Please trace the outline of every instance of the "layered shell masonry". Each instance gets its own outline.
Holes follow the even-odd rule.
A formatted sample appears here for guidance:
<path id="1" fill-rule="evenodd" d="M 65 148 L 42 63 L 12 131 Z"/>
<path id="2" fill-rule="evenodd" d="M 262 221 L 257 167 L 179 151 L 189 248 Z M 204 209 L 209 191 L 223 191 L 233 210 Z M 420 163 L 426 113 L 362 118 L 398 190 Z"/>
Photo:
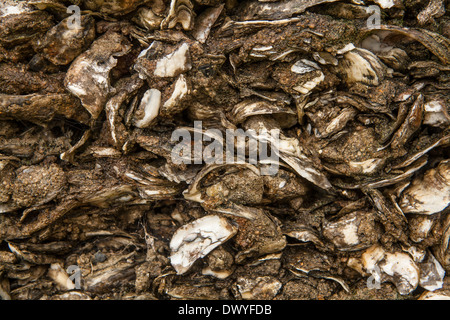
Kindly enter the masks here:
<path id="1" fill-rule="evenodd" d="M 261 299 L 450 299 L 450 108 L 450 3 L 443 0 L 352 0 L 244 0 L 3 0 L 0 4 L 0 299 L 215 299 L 222 300 Z"/>

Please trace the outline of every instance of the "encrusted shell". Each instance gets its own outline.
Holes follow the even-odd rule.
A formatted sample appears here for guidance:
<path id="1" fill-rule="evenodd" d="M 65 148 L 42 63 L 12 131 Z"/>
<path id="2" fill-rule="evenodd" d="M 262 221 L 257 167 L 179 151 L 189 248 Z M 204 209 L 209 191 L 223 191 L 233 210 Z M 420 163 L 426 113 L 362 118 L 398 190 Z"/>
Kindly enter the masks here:
<path id="1" fill-rule="evenodd" d="M 98 118 L 103 109 L 112 90 L 109 73 L 116 66 L 117 62 L 116 58 L 125 54 L 130 50 L 131 46 L 129 41 L 123 35 L 116 33 L 107 33 L 94 41 L 89 49 L 74 60 L 68 71 L 64 82 L 67 89 L 81 100 L 82 104 L 89 112 L 94 119 Z"/>
<path id="2" fill-rule="evenodd" d="M 228 240 L 236 234 L 237 228 L 225 218 L 214 215 L 209 215 L 198 219 L 179 228 L 174 234 L 170 242 L 171 254 L 170 258 L 172 266 L 174 267 L 178 274 L 182 274 L 189 270 L 196 260 L 205 256 L 215 248 Z"/>

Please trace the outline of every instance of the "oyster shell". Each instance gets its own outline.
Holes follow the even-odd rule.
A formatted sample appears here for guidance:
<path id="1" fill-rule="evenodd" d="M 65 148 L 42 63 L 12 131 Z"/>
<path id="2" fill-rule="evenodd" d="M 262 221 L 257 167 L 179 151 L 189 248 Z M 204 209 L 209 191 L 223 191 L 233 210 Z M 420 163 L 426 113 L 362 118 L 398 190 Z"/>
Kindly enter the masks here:
<path id="1" fill-rule="evenodd" d="M 420 275 L 420 281 L 419 285 L 423 288 L 429 291 L 434 291 L 442 288 L 443 284 L 443 280 L 445 275 L 445 271 L 438 261 L 431 253 L 427 253 L 427 258 L 419 264 L 421 272 Z"/>
<path id="2" fill-rule="evenodd" d="M 419 284 L 420 274 L 420 270 L 413 260 L 408 254 L 399 252 L 387 252 L 378 245 L 374 245 L 363 253 L 361 259 L 364 270 L 380 281 L 383 281 L 383 278 L 393 282 L 396 286 L 400 294 L 406 295 L 412 292 Z"/>
<path id="3" fill-rule="evenodd" d="M 239 278 L 236 283 L 236 290 L 240 297 L 245 300 L 269 300 L 274 298 L 282 287 L 282 285 L 280 281 L 273 277 L 267 276 L 259 277 L 255 279 Z"/>
<path id="4" fill-rule="evenodd" d="M 66 65 L 73 61 L 78 56 L 87 49 L 95 38 L 95 20 L 90 16 L 85 15 L 80 18 L 80 27 L 72 29 L 68 28 L 69 17 L 63 20 L 58 24 L 52 28 L 40 39 L 35 44 L 34 49 L 55 65 Z"/>
<path id="5" fill-rule="evenodd" d="M 344 53 L 343 58 L 338 61 L 339 67 L 344 77 L 345 81 L 349 84 L 357 82 L 363 83 L 369 85 L 378 86 L 388 74 L 388 68 L 380 61 L 376 55 L 369 51 L 361 48 L 355 48 Z"/>
<path id="6" fill-rule="evenodd" d="M 349 2 L 332 0 L 169 0 L 5 0 L 0 2 L 0 299 L 164 299 L 447 299 L 450 293 L 446 272 L 450 267 L 449 152 L 450 25 L 445 1 L 353 0 Z"/>
<path id="7" fill-rule="evenodd" d="M 408 186 L 402 194 L 399 204 L 404 213 L 416 213 L 429 215 L 434 214 L 443 210 L 450 204 L 450 183 L 449 185 L 450 164 L 450 160 L 443 160 L 438 166 L 427 171 L 424 175 L 413 180 L 410 186 Z"/>
<path id="8" fill-rule="evenodd" d="M 375 217 L 373 213 L 367 212 L 354 212 L 344 216 L 336 221 L 325 221 L 323 225 L 323 236 L 335 245 L 339 250 L 350 251 L 360 250 L 369 247 L 377 241 L 379 236 L 375 226 Z"/>
<path id="9" fill-rule="evenodd" d="M 71 95 L 64 93 L 56 93 L 46 94 L 32 93 L 34 94 L 22 95 L 8 95 L 0 94 L 0 111 L 1 109 L 0 119 L 12 119 L 23 120 L 27 119 L 30 121 L 40 125 L 44 125 L 59 116 L 63 116 L 69 119 L 72 119 L 81 123 L 87 123 L 89 119 L 89 115 L 82 107 L 79 101 Z"/>
<path id="10" fill-rule="evenodd" d="M 171 0 L 169 12 L 165 19 L 161 23 L 161 28 L 170 28 L 168 29 L 174 28 L 177 24 L 181 24 L 182 28 L 185 30 L 191 30 L 193 25 L 193 21 L 195 16 L 195 12 L 193 10 L 193 3 L 189 0 Z"/>
<path id="11" fill-rule="evenodd" d="M 97 11 L 101 13 L 109 14 L 114 15 L 123 15 L 128 13 L 134 10 L 140 5 L 151 1 L 147 0 L 127 0 L 123 1 L 115 0 L 83 0 L 83 3 L 86 8 L 93 11 Z"/>
<path id="12" fill-rule="evenodd" d="M 140 103 L 138 111 L 141 110 L 144 114 L 142 118 L 143 119 L 135 120 L 134 125 L 139 128 L 143 128 L 148 127 L 153 120 L 158 116 L 161 102 L 161 92 L 157 89 L 148 89 L 145 93 Z"/>
<path id="13" fill-rule="evenodd" d="M 292 0 L 281 2 L 271 2 L 267 3 L 255 0 L 247 2 L 243 6 L 240 16 L 242 20 L 279 20 L 291 17 L 292 16 L 304 12 L 307 8 L 324 3 L 337 1 L 335 0 L 307 0 L 309 1 Z"/>
<path id="14" fill-rule="evenodd" d="M 143 79 L 147 78 L 151 79 L 154 77 L 159 77 L 163 78 L 170 77 L 175 77 L 193 68 L 190 61 L 189 44 L 185 42 L 173 47 L 165 47 L 162 42 L 153 41 L 150 46 L 139 54 L 138 60 L 134 67 L 139 73 Z"/>

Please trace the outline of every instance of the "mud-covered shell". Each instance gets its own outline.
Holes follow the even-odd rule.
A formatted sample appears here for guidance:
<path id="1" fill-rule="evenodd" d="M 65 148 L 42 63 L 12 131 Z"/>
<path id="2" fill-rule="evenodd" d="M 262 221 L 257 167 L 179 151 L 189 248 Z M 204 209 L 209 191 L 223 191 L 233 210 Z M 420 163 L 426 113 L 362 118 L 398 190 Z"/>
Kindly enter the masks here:
<path id="1" fill-rule="evenodd" d="M 234 259 L 232 254 L 221 246 L 219 246 L 208 254 L 205 259 L 207 264 L 202 270 L 202 274 L 205 275 L 213 276 L 219 279 L 225 279 L 229 277 L 233 273 L 234 269 Z"/>
<path id="2" fill-rule="evenodd" d="M 0 20 L 0 44 L 7 47 L 13 46 L 25 43 L 30 41 L 41 35 L 54 25 L 54 23 L 51 15 L 45 11 L 13 9 L 9 10 L 4 9 L 4 14 Z"/>
<path id="3" fill-rule="evenodd" d="M 54 20 L 51 14 L 44 11 L 40 11 L 25 5 L 23 8 L 19 6 L 2 3 L 0 8 L 4 11 L 0 16 L 0 60 L 5 60 L 15 62 L 30 58 L 34 55 L 33 46 L 33 42 L 43 35 L 50 28 L 54 25 Z"/>
<path id="4" fill-rule="evenodd" d="M 87 123 L 90 115 L 83 109 L 78 99 L 67 93 L 58 93 L 42 94 L 32 93 L 34 94 L 20 95 L 4 95 L 0 94 L 0 119 L 9 119 L 26 120 L 39 124 L 44 124 L 49 122 L 59 115 L 71 119 L 75 120 L 81 123 Z"/>
<path id="5" fill-rule="evenodd" d="M 95 21 L 93 17 L 89 16 L 82 16 L 80 19 L 80 26 L 75 28 L 69 28 L 68 24 L 71 18 L 69 17 L 63 20 L 57 25 L 49 30 L 43 37 L 43 38 L 37 41 L 34 47 L 35 51 L 39 52 L 55 65 L 67 65 L 79 55 L 86 50 L 95 38 Z"/>
<path id="6" fill-rule="evenodd" d="M 402 252 L 386 252 L 380 245 L 374 245 L 364 252 L 361 258 L 364 270 L 373 276 L 376 282 L 390 281 L 395 284 L 400 294 L 407 295 L 417 288 L 419 284 L 420 274 L 420 270 L 410 255 Z"/>
<path id="7" fill-rule="evenodd" d="M 236 219 L 239 229 L 237 235 L 233 240 L 235 244 L 240 251 L 235 257 L 236 263 L 241 263 L 248 259 L 258 257 L 267 254 L 278 252 L 285 248 L 287 244 L 286 238 L 283 234 L 280 227 L 268 214 L 261 210 L 253 210 L 255 215 L 253 220 L 245 219 Z"/>
<path id="8" fill-rule="evenodd" d="M 312 61 L 303 59 L 291 64 L 283 64 L 276 66 L 272 76 L 286 92 L 294 95 L 297 94 L 303 94 L 305 95 L 311 92 L 321 84 L 325 79 L 325 75 L 322 71 L 319 65 Z"/>
<path id="9" fill-rule="evenodd" d="M 134 68 L 143 79 L 153 79 L 154 77 L 165 78 L 170 78 L 175 77 L 191 69 L 192 68 L 188 43 L 184 42 L 174 46 L 168 46 L 159 41 L 153 41 L 150 46 L 140 53 L 136 62 Z"/>
<path id="10" fill-rule="evenodd" d="M 58 165 L 52 165 L 48 167 L 42 166 L 32 166 L 19 168 L 14 184 L 12 199 L 17 206 L 22 207 L 28 207 L 32 205 L 41 205 L 55 198 L 65 185 L 66 179 L 64 172 Z"/>
<path id="11" fill-rule="evenodd" d="M 400 199 L 399 204 L 404 213 L 416 213 L 429 215 L 434 214 L 443 210 L 450 204 L 450 160 L 444 160 L 437 167 L 429 170 L 412 181 L 411 185 L 405 189 Z"/>

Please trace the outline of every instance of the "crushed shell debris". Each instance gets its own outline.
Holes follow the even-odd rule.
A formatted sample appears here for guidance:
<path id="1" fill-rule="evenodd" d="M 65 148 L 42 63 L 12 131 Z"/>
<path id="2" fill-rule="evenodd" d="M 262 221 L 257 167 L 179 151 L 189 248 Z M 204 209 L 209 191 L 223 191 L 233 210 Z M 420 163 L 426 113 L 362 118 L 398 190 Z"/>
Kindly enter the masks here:
<path id="1" fill-rule="evenodd" d="M 363 299 L 385 300 L 408 299 L 430 300 L 450 298 L 450 126 L 450 2 L 437 0 L 353 1 L 325 0 L 146 0 L 114 1 L 84 0 L 3 0 L 0 4 L 0 300 L 182 299 L 259 300 L 321 299 L 334 300 Z M 197 161 L 197 153 L 219 155 L 229 145 L 223 134 L 234 129 L 251 133 L 248 140 L 233 140 L 233 151 L 244 150 L 242 161 L 218 162 Z M 172 138 L 177 129 L 206 141 L 192 154 L 185 154 L 196 142 L 180 144 Z M 272 158 L 251 162 L 250 154 L 263 148 L 271 146 Z M 367 8 L 375 4 L 381 13 L 377 20 Z M 172 151 L 181 146 L 183 151 L 177 155 L 185 161 L 175 162 Z M 264 133 L 277 131 L 279 140 Z M 276 164 L 277 172 L 266 173 Z"/>

